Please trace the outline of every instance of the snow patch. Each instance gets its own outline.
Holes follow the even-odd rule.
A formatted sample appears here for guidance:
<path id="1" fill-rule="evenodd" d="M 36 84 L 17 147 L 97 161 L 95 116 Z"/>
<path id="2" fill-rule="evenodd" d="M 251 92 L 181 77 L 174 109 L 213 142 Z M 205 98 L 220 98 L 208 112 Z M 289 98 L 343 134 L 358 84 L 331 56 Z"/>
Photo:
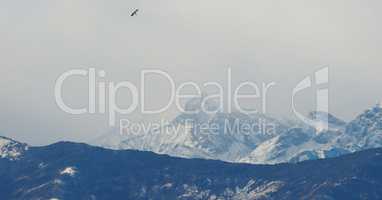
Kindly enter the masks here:
<path id="1" fill-rule="evenodd" d="M 43 162 L 41 162 L 38 166 L 39 169 L 44 169 L 42 168 L 48 167 L 46 166 L 48 165 Z"/>
<path id="2" fill-rule="evenodd" d="M 76 167 L 67 167 L 59 173 L 62 175 L 68 175 L 73 177 L 77 172 L 75 168 Z"/>
<path id="3" fill-rule="evenodd" d="M 167 183 L 163 185 L 162 184 L 161 189 L 168 189 L 172 187 L 174 185 L 171 183 Z"/>
<path id="4" fill-rule="evenodd" d="M 270 182 L 257 185 L 256 181 L 252 180 L 248 182 L 248 183 L 245 187 L 241 188 L 236 188 L 236 193 L 233 199 L 238 200 L 244 199 L 248 200 L 267 199 L 268 199 L 271 194 L 278 191 L 279 189 L 285 185 L 283 182 L 279 181 L 272 181 Z"/>

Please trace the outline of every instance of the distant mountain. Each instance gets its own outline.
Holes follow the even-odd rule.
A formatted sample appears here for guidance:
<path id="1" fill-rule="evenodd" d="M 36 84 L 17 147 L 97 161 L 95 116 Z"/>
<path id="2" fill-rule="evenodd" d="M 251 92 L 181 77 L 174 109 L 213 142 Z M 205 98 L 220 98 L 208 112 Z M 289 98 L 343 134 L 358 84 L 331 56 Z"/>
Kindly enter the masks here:
<path id="1" fill-rule="evenodd" d="M 284 162 L 298 162 L 306 160 L 310 160 L 335 157 L 353 152 L 374 148 L 382 147 L 382 109 L 380 105 L 376 105 L 358 116 L 353 121 L 346 123 L 330 114 L 319 112 L 313 112 L 309 114 L 309 117 L 317 122 L 318 127 L 291 128 L 282 134 L 264 142 L 248 155 L 240 160 L 240 162 L 253 163 L 265 163 L 272 164 Z M 321 130 L 319 125 L 325 123 L 327 130 Z"/>
<path id="2" fill-rule="evenodd" d="M 331 159 L 308 161 L 295 164 L 263 165 L 236 164 L 210 160 L 176 158 L 152 153 L 129 150 L 110 150 L 78 143 L 60 142 L 52 145 L 40 147 L 31 147 L 20 154 L 19 159 L 11 159 L 7 157 L 0 158 L 0 199 L 27 200 L 48 199 L 54 200 L 89 199 L 110 199 L 143 200 L 151 199 L 166 200 L 178 199 L 191 200 L 225 200 L 292 199 L 370 199 L 382 199 L 382 171 L 382 149 L 369 150 Z M 15 142 L 19 145 L 9 147 L 9 151 L 16 152 L 22 144 Z"/>
<path id="3" fill-rule="evenodd" d="M 236 112 L 230 113 L 223 113 L 218 111 L 213 113 L 207 112 L 216 109 L 213 102 L 206 100 L 204 102 L 203 97 L 192 99 L 185 104 L 186 110 L 194 113 L 181 113 L 173 120 L 168 124 L 152 131 L 140 134 L 125 132 L 121 135 L 116 132 L 102 136 L 90 144 L 113 149 L 131 149 L 147 151 L 151 151 L 156 153 L 187 158 L 196 158 L 217 159 L 225 161 L 235 162 L 247 155 L 261 143 L 282 133 L 287 127 L 275 119 L 259 114 L 249 115 Z M 206 110 L 202 110 L 202 104 L 206 106 Z"/>
<path id="4" fill-rule="evenodd" d="M 252 163 L 263 164 L 261 163 L 273 164 L 287 162 L 298 162 L 306 160 L 310 160 L 333 157 L 339 156 L 351 152 L 336 145 L 336 141 L 344 132 L 346 126 L 345 122 L 328 113 L 318 112 L 313 112 L 309 114 L 310 119 L 313 120 L 318 127 L 314 127 L 306 125 L 299 127 L 290 128 L 281 134 L 260 144 L 257 148 L 245 157 L 239 160 L 241 162 Z M 324 123 L 328 129 L 321 129 Z"/>
<path id="5" fill-rule="evenodd" d="M 380 147 L 382 146 L 382 108 L 379 104 L 367 110 L 363 113 L 358 116 L 346 126 L 346 137 L 341 138 L 339 141 L 343 146 L 347 146 L 350 150 L 356 151 L 364 149 Z"/>
<path id="6" fill-rule="evenodd" d="M 275 119 L 261 114 L 253 115 L 248 115 L 240 113 L 206 113 L 201 108 L 202 99 L 195 98 L 186 105 L 187 110 L 196 112 L 192 114 L 181 113 L 168 125 L 161 127 L 161 131 L 142 134 L 128 134 L 120 135 L 116 133 L 106 135 L 92 144 L 113 149 L 131 149 L 147 151 L 174 156 L 188 158 L 201 158 L 221 160 L 231 162 L 242 162 L 256 164 L 273 164 L 287 162 L 295 162 L 334 157 L 366 149 L 382 147 L 382 109 L 379 104 L 367 110 L 348 123 L 328 113 L 320 112 L 312 112 L 307 115 L 315 123 L 311 125 L 294 123 L 286 125 Z M 207 102 L 207 106 L 210 110 L 215 108 L 213 102 Z M 267 125 L 273 125 L 272 132 Z M 247 126 L 253 127 L 246 131 Z M 214 130 L 213 125 L 219 125 Z M 234 129 L 227 129 L 227 123 L 230 128 Z M 206 125 L 209 129 L 202 128 Z M 172 132 L 166 130 L 177 130 Z"/>

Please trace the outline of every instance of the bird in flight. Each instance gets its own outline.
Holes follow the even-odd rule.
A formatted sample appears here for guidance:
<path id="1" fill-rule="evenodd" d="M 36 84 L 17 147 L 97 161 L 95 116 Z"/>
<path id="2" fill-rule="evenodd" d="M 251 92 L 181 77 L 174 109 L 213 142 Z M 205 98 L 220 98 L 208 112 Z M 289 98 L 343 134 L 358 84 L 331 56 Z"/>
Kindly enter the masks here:
<path id="1" fill-rule="evenodd" d="M 134 12 L 132 12 L 130 16 L 134 16 L 138 14 L 139 9 L 135 9 Z"/>

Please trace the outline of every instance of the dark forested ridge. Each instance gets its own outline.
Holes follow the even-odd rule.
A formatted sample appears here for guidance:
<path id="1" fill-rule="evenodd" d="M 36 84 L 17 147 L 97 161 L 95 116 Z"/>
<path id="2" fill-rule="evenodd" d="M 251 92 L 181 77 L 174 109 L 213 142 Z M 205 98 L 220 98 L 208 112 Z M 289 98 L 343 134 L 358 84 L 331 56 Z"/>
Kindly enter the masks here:
<path id="1" fill-rule="evenodd" d="M 258 199 L 382 199 L 382 149 L 373 149 L 330 159 L 308 161 L 295 164 L 263 165 L 235 164 L 212 160 L 174 158 L 164 155 L 158 155 L 153 153 L 128 150 L 110 150 L 77 143 L 61 142 L 49 146 L 21 148 L 24 144 L 18 143 L 2 147 L 2 152 L 15 152 L 22 148 L 22 152 L 15 157 L 3 156 L 0 160 L 0 193 L 1 199 L 58 199 L 62 200 L 83 199 L 156 199 Z"/>

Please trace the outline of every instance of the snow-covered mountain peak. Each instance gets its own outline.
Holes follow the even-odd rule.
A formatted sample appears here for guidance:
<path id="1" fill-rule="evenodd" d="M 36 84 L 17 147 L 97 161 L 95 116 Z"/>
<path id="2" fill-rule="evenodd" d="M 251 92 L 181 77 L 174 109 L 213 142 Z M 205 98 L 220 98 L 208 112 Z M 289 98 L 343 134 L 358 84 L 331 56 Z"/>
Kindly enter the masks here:
<path id="1" fill-rule="evenodd" d="M 358 116 L 347 125 L 345 133 L 346 137 L 342 138 L 341 143 L 348 143 L 352 144 L 351 149 L 354 151 L 371 148 L 382 147 L 382 108 L 378 105 L 376 105 L 368 109 Z"/>
<path id="2" fill-rule="evenodd" d="M 218 109 L 219 108 L 218 103 L 211 98 L 208 98 L 208 95 L 204 93 L 199 97 L 196 97 L 191 99 L 185 103 L 185 111 L 190 112 L 202 112 L 200 111 L 207 112 L 216 112 Z"/>
<path id="3" fill-rule="evenodd" d="M 340 119 L 329 113 L 320 111 L 313 111 L 309 113 L 309 118 L 316 121 L 324 121 L 328 123 L 328 124 L 340 126 L 344 126 L 346 123 L 346 122 Z"/>
<path id="4" fill-rule="evenodd" d="M 364 134 L 367 132 L 371 132 L 379 130 L 382 130 L 382 108 L 378 105 L 375 106 L 367 110 L 363 113 L 358 116 L 350 123 L 348 127 L 347 132 L 358 132 L 362 134 Z"/>
<path id="5" fill-rule="evenodd" d="M 382 108 L 378 105 L 367 110 L 348 123 L 327 112 L 311 112 L 308 116 L 314 124 L 291 123 L 286 125 L 278 120 L 261 114 L 249 115 L 237 112 L 228 113 L 220 112 L 209 114 L 200 110 L 201 101 L 204 97 L 192 99 L 188 105 L 188 109 L 195 108 L 198 112 L 190 114 L 186 112 L 179 114 L 170 124 L 160 128 L 164 130 L 175 130 L 165 135 L 168 131 L 152 132 L 136 135 L 118 135 L 104 138 L 98 145 L 116 149 L 133 149 L 151 151 L 161 154 L 167 154 L 180 157 L 217 159 L 232 162 L 264 163 L 271 164 L 283 162 L 297 162 L 305 160 L 333 157 L 370 148 L 382 147 Z"/>
<path id="6" fill-rule="evenodd" d="M 315 129 L 317 134 L 319 134 L 330 130 L 333 131 L 341 131 L 345 128 L 346 124 L 346 122 L 340 119 L 329 113 L 320 111 L 312 111 L 314 112 L 310 112 L 308 116 L 314 123 L 312 126 L 314 126 Z"/>
<path id="7" fill-rule="evenodd" d="M 26 144 L 20 143 L 8 138 L 1 136 L 0 137 L 0 158 L 6 158 L 12 160 L 17 160 L 28 148 L 28 146 Z"/>

